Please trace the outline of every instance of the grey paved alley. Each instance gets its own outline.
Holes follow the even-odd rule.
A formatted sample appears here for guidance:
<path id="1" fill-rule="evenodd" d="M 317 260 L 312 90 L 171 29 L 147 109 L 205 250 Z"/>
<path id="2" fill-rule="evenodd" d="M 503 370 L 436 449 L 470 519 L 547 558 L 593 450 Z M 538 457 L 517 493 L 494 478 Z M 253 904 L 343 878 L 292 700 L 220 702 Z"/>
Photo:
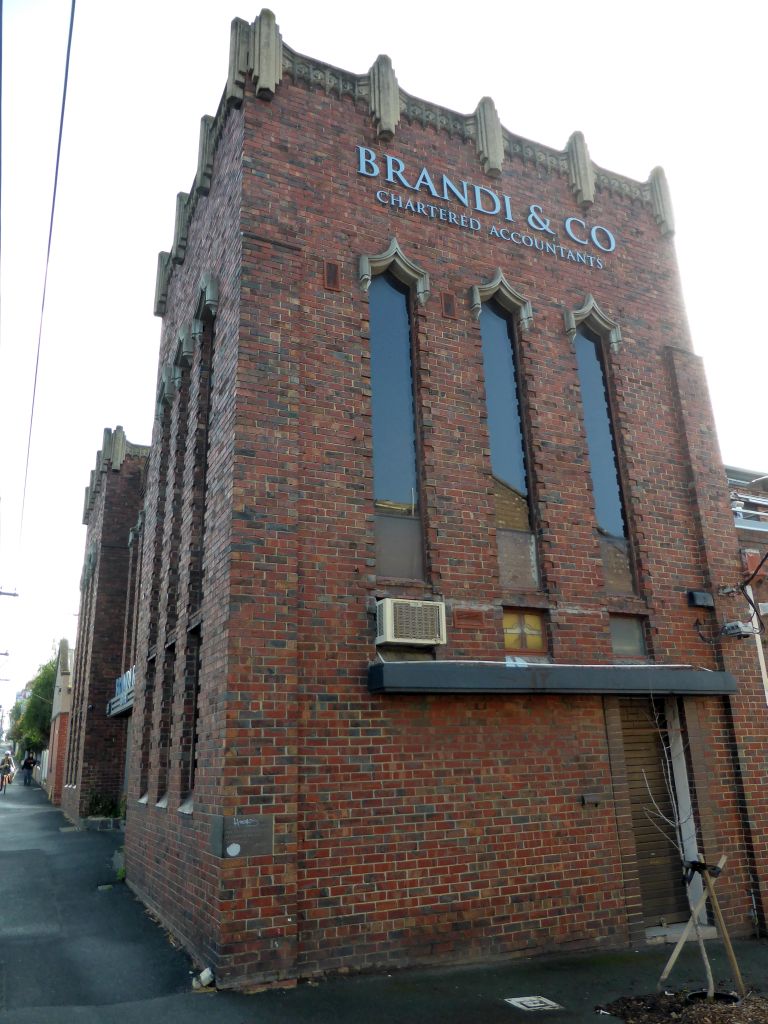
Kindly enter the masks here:
<path id="1" fill-rule="evenodd" d="M 111 860 L 123 837 L 118 833 L 74 831 L 36 785 L 25 789 L 18 779 L 0 798 L 0 1024 L 132 1024 L 216 1022 L 222 1024 L 380 1024 L 516 1024 L 535 1018 L 570 1024 L 605 1019 L 595 1016 L 595 1006 L 623 995 L 652 991 L 670 948 L 660 947 L 614 953 L 512 961 L 492 966 L 416 971 L 338 979 L 285 992 L 273 991 L 251 996 L 228 993 L 195 994 L 191 990 L 191 964 L 124 885 L 117 882 Z M 739 942 L 736 951 L 748 984 L 768 987 L 768 946 L 763 942 Z M 687 947 L 671 979 L 677 989 L 702 985 L 695 949 Z M 563 1009 L 530 1014 L 504 1002 L 514 996 L 543 996 L 560 1004 Z M 727 963 L 718 942 L 710 943 L 717 979 L 730 987 Z"/>

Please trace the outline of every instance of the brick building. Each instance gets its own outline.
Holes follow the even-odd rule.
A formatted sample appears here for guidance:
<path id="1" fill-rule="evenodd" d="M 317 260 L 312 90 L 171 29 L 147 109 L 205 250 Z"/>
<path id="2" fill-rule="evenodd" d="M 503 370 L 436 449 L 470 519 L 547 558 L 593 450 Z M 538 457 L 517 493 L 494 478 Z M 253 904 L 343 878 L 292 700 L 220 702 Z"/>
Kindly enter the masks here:
<path id="1" fill-rule="evenodd" d="M 688 916 L 678 856 L 648 820 L 648 808 L 677 806 L 684 855 L 730 859 L 717 891 L 736 933 L 763 926 L 768 869 L 762 760 L 766 705 L 755 646 L 722 630 L 722 623 L 744 619 L 743 572 L 701 361 L 693 350 L 677 279 L 671 210 L 663 171 L 640 183 L 594 166 L 579 132 L 559 152 L 518 137 L 500 123 L 490 98 L 464 116 L 401 91 L 388 57 L 358 76 L 291 51 L 266 10 L 253 24 L 234 21 L 228 81 L 217 114 L 202 120 L 198 168 L 190 193 L 178 196 L 174 248 L 159 259 L 155 312 L 163 319 L 154 428 L 139 548 L 134 720 L 126 841 L 127 881 L 223 987 L 285 982 L 326 971 L 452 961 L 642 941 L 647 928 Z"/>
<path id="2" fill-rule="evenodd" d="M 51 711 L 51 722 L 48 748 L 43 757 L 42 764 L 41 781 L 52 804 L 57 805 L 61 803 L 66 766 L 67 742 L 72 690 L 72 671 L 74 654 L 65 638 L 59 642 L 56 665 L 56 674 Z"/>
<path id="3" fill-rule="evenodd" d="M 132 633 L 129 570 L 131 550 L 129 546 L 130 531 L 138 519 L 143 499 L 143 480 L 150 448 L 129 443 L 121 426 L 106 430 L 85 494 L 83 521 L 87 528 L 75 657 L 72 674 L 72 700 L 68 734 L 65 777 L 61 802 L 64 813 L 75 822 L 94 813 L 100 815 L 115 812 L 125 791 L 127 725 L 124 719 L 108 717 L 108 705 L 115 693 L 115 680 L 124 673 L 126 653 Z"/>

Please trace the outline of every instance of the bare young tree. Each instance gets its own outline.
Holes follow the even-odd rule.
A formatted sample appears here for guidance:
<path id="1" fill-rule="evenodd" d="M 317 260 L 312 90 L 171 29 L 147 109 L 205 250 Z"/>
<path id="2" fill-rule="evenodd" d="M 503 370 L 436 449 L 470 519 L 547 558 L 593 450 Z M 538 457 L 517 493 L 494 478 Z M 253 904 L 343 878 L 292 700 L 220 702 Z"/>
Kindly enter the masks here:
<path id="1" fill-rule="evenodd" d="M 650 803 L 644 810 L 649 821 L 675 849 L 680 861 L 681 876 L 686 879 L 686 893 L 691 916 L 690 923 L 695 935 L 705 972 L 707 983 L 707 1000 L 714 999 L 714 980 L 710 962 L 699 924 L 699 915 L 703 906 L 703 899 L 696 900 L 691 885 L 693 874 L 688 866 L 691 861 L 699 862 L 698 845 L 694 859 L 686 856 L 684 837 L 684 830 L 696 835 L 695 819 L 691 807 L 681 816 L 674 776 L 674 758 L 673 743 L 667 723 L 663 718 L 657 702 L 652 699 L 653 721 L 660 743 L 661 751 L 661 769 L 668 798 L 669 814 L 661 808 L 653 793 L 645 769 L 642 772 Z M 672 958 L 656 986 L 660 989 L 674 962 Z M 678 755 L 683 755 L 682 734 L 675 739 L 682 745 Z"/>

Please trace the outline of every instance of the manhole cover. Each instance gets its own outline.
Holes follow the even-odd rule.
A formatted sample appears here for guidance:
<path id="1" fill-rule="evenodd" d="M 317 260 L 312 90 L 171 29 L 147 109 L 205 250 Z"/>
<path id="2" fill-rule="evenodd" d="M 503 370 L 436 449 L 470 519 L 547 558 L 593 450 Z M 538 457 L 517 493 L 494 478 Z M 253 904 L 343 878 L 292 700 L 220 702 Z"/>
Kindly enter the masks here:
<path id="1" fill-rule="evenodd" d="M 505 998 L 505 1002 L 519 1009 L 528 1011 L 557 1010 L 564 1009 L 561 1005 L 545 997 L 536 995 L 537 996 L 511 997 Z"/>

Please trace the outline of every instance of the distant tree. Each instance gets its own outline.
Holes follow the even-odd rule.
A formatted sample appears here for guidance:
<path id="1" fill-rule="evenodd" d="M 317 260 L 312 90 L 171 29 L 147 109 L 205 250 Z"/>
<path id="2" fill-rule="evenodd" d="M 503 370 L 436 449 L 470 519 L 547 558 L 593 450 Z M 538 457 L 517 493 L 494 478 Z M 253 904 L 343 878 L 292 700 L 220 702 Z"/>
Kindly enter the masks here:
<path id="1" fill-rule="evenodd" d="M 51 723 L 51 713 L 56 674 L 56 656 L 46 663 L 41 665 L 36 676 L 29 684 L 30 695 L 25 702 L 15 704 L 10 713 L 11 725 L 9 736 L 22 751 L 29 750 L 40 752 L 48 747 Z"/>
<path id="2" fill-rule="evenodd" d="M 9 712 L 9 727 L 6 733 L 6 740 L 10 743 L 14 744 L 17 742 L 18 724 L 23 712 L 23 706 L 20 702 L 16 702 L 11 708 Z"/>

